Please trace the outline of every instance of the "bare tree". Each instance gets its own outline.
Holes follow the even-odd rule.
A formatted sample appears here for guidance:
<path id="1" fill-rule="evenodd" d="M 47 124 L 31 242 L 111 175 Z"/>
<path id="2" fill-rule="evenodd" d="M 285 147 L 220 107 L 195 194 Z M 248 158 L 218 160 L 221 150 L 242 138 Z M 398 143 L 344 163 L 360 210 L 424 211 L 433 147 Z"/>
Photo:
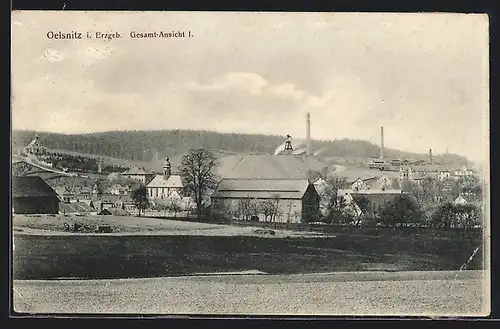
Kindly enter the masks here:
<path id="1" fill-rule="evenodd" d="M 274 194 L 272 198 L 272 207 L 273 205 L 272 212 L 272 221 L 275 222 L 277 217 L 278 219 L 282 214 L 281 215 L 280 202 L 281 198 L 280 197 L 278 194 Z"/>
<path id="2" fill-rule="evenodd" d="M 239 200 L 238 207 L 238 217 L 242 217 L 243 220 L 248 220 L 252 214 L 253 207 L 252 206 L 252 201 L 253 201 L 250 196 L 248 196 L 244 198 Z"/>
<path id="3" fill-rule="evenodd" d="M 344 212 L 347 205 L 345 198 L 339 194 L 339 190 L 347 188 L 348 184 L 345 178 L 337 177 L 330 177 L 326 182 L 321 201 L 325 210 L 326 214 L 326 220 L 331 223 L 340 218 L 343 217 Z"/>
<path id="4" fill-rule="evenodd" d="M 268 199 L 261 203 L 260 207 L 260 211 L 264 214 L 265 217 L 265 221 L 274 222 L 281 214 L 281 212 L 279 208 L 279 203 L 280 199 L 279 195 L 273 195 L 272 198 Z"/>
<path id="5" fill-rule="evenodd" d="M 181 164 L 181 175 L 186 192 L 192 197 L 196 205 L 197 217 L 199 219 L 202 213 L 203 201 L 210 190 L 215 188 L 217 181 L 216 170 L 218 166 L 218 162 L 214 154 L 209 149 L 193 149 L 183 156 Z"/>

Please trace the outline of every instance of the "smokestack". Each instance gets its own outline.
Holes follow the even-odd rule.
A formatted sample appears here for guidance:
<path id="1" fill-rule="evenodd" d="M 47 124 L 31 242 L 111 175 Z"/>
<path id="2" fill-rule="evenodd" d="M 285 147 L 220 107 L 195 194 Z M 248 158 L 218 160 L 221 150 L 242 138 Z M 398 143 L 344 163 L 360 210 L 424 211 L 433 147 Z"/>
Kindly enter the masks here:
<path id="1" fill-rule="evenodd" d="M 306 155 L 311 155 L 311 144 L 310 127 L 310 113 L 307 113 L 306 120 L 307 120 L 306 125 L 306 138 L 307 142 L 306 151 Z"/>
<path id="2" fill-rule="evenodd" d="M 429 149 L 429 163 L 432 164 L 433 164 L 433 162 L 432 149 Z"/>
<path id="3" fill-rule="evenodd" d="M 383 159 L 384 157 L 384 130 L 382 125 L 381 130 L 381 138 L 380 155 L 380 159 Z"/>

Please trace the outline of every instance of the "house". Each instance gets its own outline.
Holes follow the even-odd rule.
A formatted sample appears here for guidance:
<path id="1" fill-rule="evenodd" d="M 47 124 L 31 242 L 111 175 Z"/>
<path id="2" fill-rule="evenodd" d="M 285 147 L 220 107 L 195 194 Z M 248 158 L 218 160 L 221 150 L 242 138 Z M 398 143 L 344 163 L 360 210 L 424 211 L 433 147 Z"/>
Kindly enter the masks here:
<path id="1" fill-rule="evenodd" d="M 349 182 L 350 188 L 353 192 L 360 191 L 387 191 L 394 190 L 393 183 L 391 179 L 387 175 L 383 174 L 384 175 L 378 176 L 361 178 L 357 178 L 355 181 Z"/>
<path id="2" fill-rule="evenodd" d="M 96 191 L 89 187 L 85 186 L 76 186 L 70 187 L 64 185 L 60 186 L 57 186 L 55 189 L 59 197 L 62 202 L 84 202 L 88 204 L 93 198 L 96 193 Z"/>
<path id="3" fill-rule="evenodd" d="M 370 189 L 373 190 L 383 190 L 381 191 L 389 190 L 393 189 L 393 183 L 391 179 L 385 175 L 381 175 L 383 176 L 378 177 Z"/>
<path id="4" fill-rule="evenodd" d="M 38 135 L 36 135 L 34 139 L 24 148 L 24 153 L 28 154 L 37 155 L 45 155 L 47 152 L 47 148 L 40 143 Z"/>
<path id="5" fill-rule="evenodd" d="M 12 186 L 12 200 L 13 212 L 16 214 L 57 214 L 59 211 L 59 199 L 58 195 L 43 179 L 38 176 L 27 176 L 23 177 L 13 177 Z"/>
<path id="6" fill-rule="evenodd" d="M 372 158 L 370 163 L 368 165 L 369 168 L 372 169 L 376 169 L 385 170 L 389 168 L 389 164 L 385 162 L 386 161 L 382 159 Z"/>
<path id="7" fill-rule="evenodd" d="M 459 179 L 459 178 L 472 176 L 475 174 L 473 170 L 472 169 L 468 169 L 467 166 L 463 165 L 460 169 L 456 169 L 453 174 L 453 176 L 455 179 Z"/>
<path id="8" fill-rule="evenodd" d="M 118 195 L 127 195 L 131 193 L 132 191 L 132 189 L 130 185 L 113 184 L 113 185 L 108 188 L 108 192 L 109 194 Z"/>
<path id="9" fill-rule="evenodd" d="M 369 186 L 365 180 L 359 178 L 350 184 L 350 188 L 354 191 L 366 190 L 369 189 Z M 374 178 L 370 178 L 368 179 L 372 179 Z"/>
<path id="10" fill-rule="evenodd" d="M 468 203 L 468 202 L 461 193 L 453 202 L 453 204 L 458 205 L 464 205 Z"/>
<path id="11" fill-rule="evenodd" d="M 105 209 L 121 209 L 125 210 L 129 212 L 133 212 L 136 210 L 136 206 L 134 202 L 131 197 L 132 196 L 126 195 L 120 195 L 104 194 L 100 194 L 93 202 L 95 209 L 99 212 Z"/>
<path id="12" fill-rule="evenodd" d="M 154 199 L 162 199 L 168 197 L 174 192 L 182 196 L 183 184 L 180 175 L 174 174 L 171 173 L 171 167 L 170 162 L 168 157 L 167 157 L 163 166 L 163 175 L 156 175 L 146 186 L 146 188 L 149 198 Z"/>
<path id="13" fill-rule="evenodd" d="M 233 214 L 232 218 L 240 218 L 246 215 L 257 218 L 261 221 L 271 220 L 268 215 L 274 212 L 275 216 L 272 220 L 276 222 L 280 222 L 297 223 L 314 219 L 319 214 L 319 202 L 320 198 L 313 184 L 306 179 L 224 179 L 218 185 L 211 197 L 212 210 L 222 210 L 227 212 Z M 242 208 L 246 206 L 247 214 L 241 214 Z"/>
<path id="14" fill-rule="evenodd" d="M 122 173 L 120 174 L 123 176 L 130 179 L 133 179 L 140 182 L 144 185 L 145 185 L 150 182 L 150 181 L 154 176 L 154 174 L 150 172 L 143 168 L 140 168 L 134 167 L 129 169 Z"/>
<path id="15" fill-rule="evenodd" d="M 93 208 L 92 204 L 88 204 L 81 202 L 60 202 L 59 207 L 59 213 L 62 214 L 97 214 L 97 210 Z"/>
<path id="16" fill-rule="evenodd" d="M 75 202 L 79 202 L 85 200 L 92 200 L 93 196 L 93 189 L 87 186 L 75 186 L 73 190 L 75 201 Z"/>
<path id="17" fill-rule="evenodd" d="M 445 180 L 451 177 L 451 172 L 448 170 L 440 170 L 438 173 L 438 179 L 441 181 Z"/>
<path id="18" fill-rule="evenodd" d="M 408 164 L 403 164 L 399 169 L 399 179 L 402 180 L 411 180 L 413 177 L 413 172 L 411 166 L 407 165 Z"/>
<path id="19" fill-rule="evenodd" d="M 58 195 L 61 202 L 69 202 L 74 199 L 74 194 L 68 187 L 64 186 L 59 186 L 55 188 L 55 190 Z"/>

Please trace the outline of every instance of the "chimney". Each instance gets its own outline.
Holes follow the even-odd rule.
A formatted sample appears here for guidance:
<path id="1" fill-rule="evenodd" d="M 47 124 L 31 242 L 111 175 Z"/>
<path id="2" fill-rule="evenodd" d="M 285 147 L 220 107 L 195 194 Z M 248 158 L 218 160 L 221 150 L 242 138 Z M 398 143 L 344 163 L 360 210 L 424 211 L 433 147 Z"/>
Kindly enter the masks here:
<path id="1" fill-rule="evenodd" d="M 307 144 L 306 155 L 311 155 L 311 144 L 310 127 L 310 113 L 307 113 L 306 120 L 307 120 L 306 125 L 306 136 Z"/>
<path id="2" fill-rule="evenodd" d="M 429 149 L 429 163 L 432 164 L 433 164 L 433 162 L 432 149 Z"/>
<path id="3" fill-rule="evenodd" d="M 381 130 L 381 137 L 380 154 L 380 159 L 383 159 L 384 157 L 384 130 L 382 125 Z"/>
<path id="4" fill-rule="evenodd" d="M 165 162 L 163 166 L 163 176 L 165 180 L 168 180 L 171 175 L 171 167 L 170 162 L 168 157 L 166 157 L 165 160 Z"/>

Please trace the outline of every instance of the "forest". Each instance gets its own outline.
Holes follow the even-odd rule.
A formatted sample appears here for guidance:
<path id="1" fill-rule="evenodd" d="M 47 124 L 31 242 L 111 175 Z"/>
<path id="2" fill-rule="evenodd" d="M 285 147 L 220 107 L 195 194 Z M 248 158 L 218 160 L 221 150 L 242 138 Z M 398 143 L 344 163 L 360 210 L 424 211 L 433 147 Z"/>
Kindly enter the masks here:
<path id="1" fill-rule="evenodd" d="M 116 131 L 82 134 L 38 133 L 41 143 L 49 149 L 56 150 L 65 150 L 127 160 L 144 161 L 158 160 L 167 155 L 178 155 L 186 153 L 189 149 L 198 148 L 207 148 L 218 152 L 235 153 L 261 153 L 272 154 L 284 141 L 285 136 L 226 133 L 222 133 L 211 131 L 187 130 L 159 130 L 157 131 Z M 380 152 L 380 147 L 364 140 L 346 139 L 339 140 L 313 140 L 311 144 L 313 152 L 320 152 L 321 157 L 352 157 L 365 159 L 378 156 Z M 12 132 L 12 148 L 20 148 L 26 146 L 36 135 L 36 131 L 24 131 L 18 130 Z M 420 160 L 428 160 L 428 154 L 418 154 L 385 148 L 384 153 L 389 158 L 394 158 Z M 433 160 L 440 163 L 459 166 L 468 161 L 465 157 L 454 154 L 435 154 Z"/>

